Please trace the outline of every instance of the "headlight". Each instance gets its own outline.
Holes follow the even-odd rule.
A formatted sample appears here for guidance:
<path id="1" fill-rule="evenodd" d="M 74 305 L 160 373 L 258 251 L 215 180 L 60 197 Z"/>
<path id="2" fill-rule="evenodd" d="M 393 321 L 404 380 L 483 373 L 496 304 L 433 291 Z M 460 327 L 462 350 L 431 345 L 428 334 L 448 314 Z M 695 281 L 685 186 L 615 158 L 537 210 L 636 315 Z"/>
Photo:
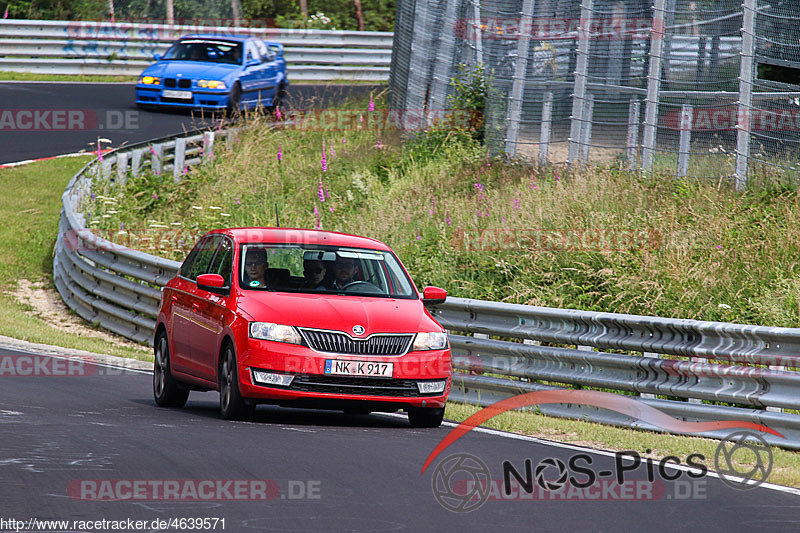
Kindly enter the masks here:
<path id="1" fill-rule="evenodd" d="M 447 334 L 443 332 L 432 332 L 430 333 L 419 333 L 417 334 L 413 344 L 412 350 L 437 350 L 447 348 Z"/>
<path id="2" fill-rule="evenodd" d="M 142 76 L 138 79 L 140 84 L 151 85 L 160 85 L 161 81 L 160 78 L 151 76 Z"/>
<path id="3" fill-rule="evenodd" d="M 250 322 L 250 337 L 260 339 L 297 344 L 301 344 L 302 340 L 298 332 L 292 326 L 282 325 L 272 323 L 258 322 Z"/>
<path id="4" fill-rule="evenodd" d="M 216 80 L 202 80 L 202 79 L 197 82 L 198 87 L 202 88 L 219 89 L 225 89 L 227 88 L 224 82 Z"/>

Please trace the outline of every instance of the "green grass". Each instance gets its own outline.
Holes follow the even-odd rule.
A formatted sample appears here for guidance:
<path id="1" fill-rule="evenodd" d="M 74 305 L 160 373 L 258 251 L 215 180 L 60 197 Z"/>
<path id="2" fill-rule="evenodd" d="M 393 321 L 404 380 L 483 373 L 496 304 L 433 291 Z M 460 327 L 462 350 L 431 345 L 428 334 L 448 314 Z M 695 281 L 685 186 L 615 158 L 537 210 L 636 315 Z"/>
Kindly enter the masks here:
<path id="1" fill-rule="evenodd" d="M 26 313 L 31 306 L 19 303 L 11 294 L 17 286 L 19 279 L 26 279 L 36 282 L 45 281 L 52 288 L 52 270 L 53 252 L 57 233 L 62 194 L 72 176 L 90 159 L 86 157 L 64 158 L 34 163 L 14 168 L 0 169 L 0 187 L 4 191 L 0 201 L 0 219 L 7 222 L 0 226 L 0 325 L 0 334 L 28 341 L 142 359 L 147 359 L 150 351 L 147 347 L 126 347 L 111 345 L 101 339 L 67 333 L 53 327 L 41 319 Z"/>
<path id="2" fill-rule="evenodd" d="M 514 433 L 615 451 L 630 450 L 637 451 L 643 457 L 658 459 L 671 455 L 679 457 L 684 463 L 688 455 L 699 452 L 706 458 L 704 462 L 710 469 L 714 469 L 714 454 L 719 441 L 700 437 L 692 437 L 626 429 L 583 421 L 557 418 L 533 413 L 529 411 L 508 411 L 488 420 L 483 426 Z M 800 488 L 800 453 L 772 447 L 774 465 L 767 482 L 787 486 Z M 448 419 L 461 422 L 481 409 L 477 406 L 450 402 L 447 406 L 445 415 Z"/>
<path id="3" fill-rule="evenodd" d="M 800 262 L 796 253 L 800 242 L 800 200 L 795 189 L 777 181 L 739 194 L 726 183 L 708 180 L 679 180 L 658 174 L 649 179 L 611 167 L 570 172 L 559 168 L 539 169 L 487 160 L 485 150 L 461 133 L 441 134 L 401 145 L 389 132 L 380 136 L 381 148 L 376 148 L 379 134 L 366 128 L 341 131 L 274 130 L 256 121 L 234 147 L 219 146 L 215 163 L 193 169 L 176 185 L 170 176 L 149 176 L 129 181 L 125 189 L 96 190 L 115 198 L 85 206 L 94 227 L 114 232 L 124 223 L 127 241 L 150 252 L 181 260 L 197 235 L 216 227 L 274 225 L 277 202 L 283 226 L 315 228 L 318 212 L 320 228 L 373 236 L 389 244 L 400 256 L 419 285 L 443 286 L 453 296 L 566 308 L 796 327 L 800 326 Z M 172 239 L 142 240 L 165 232 L 177 235 Z M 322 144 L 326 146 L 327 172 L 321 172 Z M 318 197 L 320 180 L 330 197 L 321 202 Z M 280 144 L 284 161 L 275 157 Z"/>
<path id="4" fill-rule="evenodd" d="M 68 75 L 36 73 L 0 71 L 0 81 L 54 81 L 77 82 L 110 82 L 135 83 L 138 76 L 121 76 L 99 75 Z"/>

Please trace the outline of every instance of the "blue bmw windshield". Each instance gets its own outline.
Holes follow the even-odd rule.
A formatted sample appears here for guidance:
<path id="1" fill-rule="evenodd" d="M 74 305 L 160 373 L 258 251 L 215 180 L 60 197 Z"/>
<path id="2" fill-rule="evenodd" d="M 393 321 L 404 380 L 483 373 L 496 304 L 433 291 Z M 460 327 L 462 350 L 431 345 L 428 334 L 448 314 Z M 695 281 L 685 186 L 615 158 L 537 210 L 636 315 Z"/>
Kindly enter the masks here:
<path id="1" fill-rule="evenodd" d="M 177 60 L 234 64 L 241 64 L 242 54 L 242 43 L 229 41 L 202 39 L 185 39 L 172 45 L 163 57 L 164 60 Z"/>

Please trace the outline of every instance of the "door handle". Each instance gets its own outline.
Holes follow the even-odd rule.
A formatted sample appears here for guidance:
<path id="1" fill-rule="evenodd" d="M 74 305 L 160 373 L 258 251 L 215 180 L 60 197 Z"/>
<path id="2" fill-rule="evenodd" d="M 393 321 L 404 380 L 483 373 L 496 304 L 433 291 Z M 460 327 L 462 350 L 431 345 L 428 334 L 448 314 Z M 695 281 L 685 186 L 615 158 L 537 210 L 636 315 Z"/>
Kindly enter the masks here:
<path id="1" fill-rule="evenodd" d="M 192 306 L 192 311 L 194 312 L 198 312 L 200 307 L 198 303 L 194 303 Z"/>

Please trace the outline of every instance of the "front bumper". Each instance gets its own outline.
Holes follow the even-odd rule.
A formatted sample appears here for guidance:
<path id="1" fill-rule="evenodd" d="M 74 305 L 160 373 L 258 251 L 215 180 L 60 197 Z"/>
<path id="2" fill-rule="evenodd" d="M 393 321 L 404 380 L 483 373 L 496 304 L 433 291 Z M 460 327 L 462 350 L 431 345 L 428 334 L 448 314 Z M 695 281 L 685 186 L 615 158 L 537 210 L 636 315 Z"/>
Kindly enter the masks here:
<path id="1" fill-rule="evenodd" d="M 412 407 L 444 407 L 450 390 L 451 382 L 451 358 L 449 349 L 411 352 L 401 356 L 374 356 L 321 353 L 304 346 L 248 338 L 247 347 L 238 354 L 240 389 L 243 397 L 259 402 L 287 405 L 303 405 L 314 404 L 320 407 L 353 404 L 372 405 L 371 410 L 380 410 L 380 406 L 388 410 Z M 337 360 L 364 361 L 393 364 L 393 377 L 325 375 L 325 362 L 332 359 Z M 289 387 L 269 386 L 254 383 L 252 369 L 294 375 L 294 379 Z M 419 393 L 417 382 L 445 379 L 447 383 L 444 392 L 428 394 Z"/>
<path id="2" fill-rule="evenodd" d="M 164 98 L 162 94 L 164 87 L 157 87 L 137 85 L 136 90 L 136 103 L 140 105 L 163 106 L 191 109 L 197 108 L 216 109 L 223 109 L 227 108 L 229 99 L 229 92 L 209 90 L 191 90 L 192 96 L 191 100 L 185 99 Z"/>

